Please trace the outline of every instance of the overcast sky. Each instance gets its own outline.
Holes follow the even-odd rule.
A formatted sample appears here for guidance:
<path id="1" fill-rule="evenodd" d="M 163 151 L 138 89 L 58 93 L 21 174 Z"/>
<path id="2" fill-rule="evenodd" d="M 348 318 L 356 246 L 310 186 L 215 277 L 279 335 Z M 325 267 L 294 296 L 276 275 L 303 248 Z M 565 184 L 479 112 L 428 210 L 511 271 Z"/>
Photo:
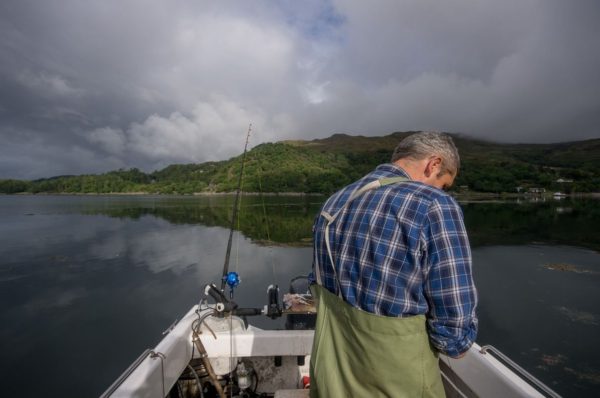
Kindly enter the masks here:
<path id="1" fill-rule="evenodd" d="M 282 140 L 323 138 L 338 132 L 367 135 L 384 135 L 395 131 L 435 129 L 503 142 L 554 142 L 600 138 L 600 4 L 597 0 L 409 1 L 277 1 L 77 0 L 3 0 L 0 4 L 0 178 L 34 178 L 105 171 L 135 166 L 149 172 L 171 164 L 223 160 L 242 152 L 248 123 L 254 124 L 251 145 Z"/>

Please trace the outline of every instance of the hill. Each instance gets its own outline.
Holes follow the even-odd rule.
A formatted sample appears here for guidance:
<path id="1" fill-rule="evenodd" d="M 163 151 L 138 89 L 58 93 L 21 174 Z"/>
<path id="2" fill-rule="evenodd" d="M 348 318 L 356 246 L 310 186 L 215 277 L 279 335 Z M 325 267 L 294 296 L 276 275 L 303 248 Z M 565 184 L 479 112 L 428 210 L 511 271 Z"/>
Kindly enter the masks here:
<path id="1" fill-rule="evenodd" d="M 525 190 L 532 187 L 565 192 L 600 192 L 600 139 L 552 144 L 503 144 L 475 139 L 458 134 L 452 135 L 460 152 L 462 164 L 454 189 L 481 192 L 516 192 L 518 186 Z M 351 136 L 344 134 L 336 134 L 324 139 L 285 141 L 258 145 L 247 153 L 243 189 L 250 192 L 299 192 L 328 194 L 362 176 L 379 164 L 388 162 L 394 147 L 403 138 L 413 132 L 398 132 L 382 137 Z M 0 192 L 7 193 L 108 193 L 129 192 L 190 194 L 196 192 L 227 192 L 235 190 L 242 159 L 241 155 L 225 161 L 196 164 L 176 164 L 152 173 L 145 173 L 137 169 L 114 171 L 98 175 L 64 176 L 32 181 L 0 180 Z"/>

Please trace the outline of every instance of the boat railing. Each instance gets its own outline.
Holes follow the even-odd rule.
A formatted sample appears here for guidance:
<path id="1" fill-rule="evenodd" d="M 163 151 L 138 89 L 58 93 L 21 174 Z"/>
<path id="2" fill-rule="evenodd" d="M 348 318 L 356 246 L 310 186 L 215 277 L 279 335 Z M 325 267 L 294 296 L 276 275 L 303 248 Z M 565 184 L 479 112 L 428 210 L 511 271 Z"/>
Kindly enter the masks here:
<path id="1" fill-rule="evenodd" d="M 122 373 L 119 377 L 99 398 L 107 398 L 111 396 L 121 385 L 153 351 L 149 347 Z"/>
<path id="2" fill-rule="evenodd" d="M 495 347 L 491 345 L 486 345 L 481 347 L 480 352 L 482 355 L 491 354 L 501 361 L 507 366 L 517 373 L 527 382 L 531 385 L 547 395 L 552 398 L 561 398 L 561 396 L 547 386 L 508 357 Z"/>

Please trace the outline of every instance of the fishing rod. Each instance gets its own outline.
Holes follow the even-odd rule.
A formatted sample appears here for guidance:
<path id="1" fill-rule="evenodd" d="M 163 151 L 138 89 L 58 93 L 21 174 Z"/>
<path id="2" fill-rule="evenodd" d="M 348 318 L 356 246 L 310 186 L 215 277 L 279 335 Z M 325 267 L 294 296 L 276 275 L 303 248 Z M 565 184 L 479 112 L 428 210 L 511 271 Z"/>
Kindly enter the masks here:
<path id="1" fill-rule="evenodd" d="M 237 218 L 240 198 L 248 144 L 252 127 L 251 123 L 248 129 L 244 151 L 242 157 L 237 190 L 235 198 L 231 221 L 229 238 L 226 253 L 221 282 L 220 291 L 215 284 L 206 284 L 205 291 L 205 296 L 211 296 L 217 304 L 215 308 L 216 313 L 222 316 L 229 314 L 241 316 L 266 315 L 273 319 L 280 317 L 285 313 L 310 313 L 315 311 L 311 300 L 306 301 L 302 294 L 290 295 L 289 301 L 286 305 L 286 309 L 283 309 L 279 300 L 279 289 L 277 285 L 270 285 L 267 290 L 268 300 L 268 304 L 263 308 L 238 308 L 238 304 L 233 301 L 233 288 L 237 286 L 240 281 L 237 272 L 229 272 L 229 266 L 233 235 Z M 226 284 L 230 286 L 230 296 L 228 299 L 224 293 Z M 266 217 L 266 211 L 263 204 L 263 209 Z"/>
<path id="2" fill-rule="evenodd" d="M 229 275 L 229 266 L 233 235 L 238 212 L 238 207 L 239 199 L 241 195 L 242 181 L 248 144 L 252 126 L 250 123 L 247 133 L 244 151 L 242 157 L 237 190 L 235 198 L 231 221 L 230 230 L 223 271 L 221 285 L 221 292 L 224 292 L 225 286 L 227 283 L 231 286 L 237 285 L 240 281 L 234 280 L 228 282 L 228 278 L 237 279 L 237 274 L 233 275 Z"/>

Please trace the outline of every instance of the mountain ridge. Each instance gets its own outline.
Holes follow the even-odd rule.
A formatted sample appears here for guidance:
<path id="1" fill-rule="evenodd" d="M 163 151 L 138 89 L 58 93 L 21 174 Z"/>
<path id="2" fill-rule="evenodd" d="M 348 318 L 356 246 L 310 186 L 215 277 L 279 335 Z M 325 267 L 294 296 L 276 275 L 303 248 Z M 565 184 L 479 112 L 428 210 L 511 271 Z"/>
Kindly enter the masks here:
<path id="1" fill-rule="evenodd" d="M 458 133 L 450 133 L 461 154 L 461 169 L 455 184 L 455 189 L 498 193 L 516 191 L 517 187 L 525 189 L 534 187 L 571 192 L 600 192 L 600 138 L 551 144 L 501 143 L 474 138 Z M 299 192 L 328 194 L 361 177 L 379 164 L 388 162 L 395 147 L 400 140 L 415 131 L 406 131 L 380 136 L 350 135 L 338 132 L 329 137 L 310 140 L 289 140 L 259 144 L 247 152 L 243 190 L 258 192 Z M 230 192 L 236 189 L 242 154 L 227 160 L 185 164 L 173 164 L 151 173 L 144 173 L 138 169 L 118 170 L 96 175 L 58 176 L 31 181 L 15 180 L 0 180 L 0 193 L 120 193 L 135 192 L 177 194 L 188 194 L 200 192 Z"/>

